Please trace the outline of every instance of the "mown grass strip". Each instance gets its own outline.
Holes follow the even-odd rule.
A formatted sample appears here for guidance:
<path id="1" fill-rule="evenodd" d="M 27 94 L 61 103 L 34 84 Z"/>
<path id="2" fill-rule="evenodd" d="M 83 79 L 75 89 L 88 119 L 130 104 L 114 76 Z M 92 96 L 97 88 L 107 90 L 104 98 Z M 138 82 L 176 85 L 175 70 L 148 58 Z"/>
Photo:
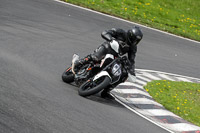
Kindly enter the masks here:
<path id="1" fill-rule="evenodd" d="M 63 1 L 78 5 L 92 9 L 109 14 L 116 16 L 132 21 L 146 25 L 152 27 L 165 31 L 185 37 L 200 41 L 200 0 L 61 0 Z"/>
<path id="2" fill-rule="evenodd" d="M 195 83 L 183 82 L 179 82 L 163 80 L 158 80 L 160 81 L 154 81 L 150 82 L 144 87 L 155 100 L 160 103 L 167 109 L 185 119 L 199 126 L 200 126 L 200 84 Z"/>

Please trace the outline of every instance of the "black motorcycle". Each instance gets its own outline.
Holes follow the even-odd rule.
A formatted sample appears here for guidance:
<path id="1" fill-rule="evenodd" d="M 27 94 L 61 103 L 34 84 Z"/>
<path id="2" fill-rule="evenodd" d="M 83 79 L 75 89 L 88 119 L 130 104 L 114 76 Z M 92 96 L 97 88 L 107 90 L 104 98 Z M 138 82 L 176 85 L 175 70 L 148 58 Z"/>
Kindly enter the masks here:
<path id="1" fill-rule="evenodd" d="M 104 89 L 110 88 L 114 88 L 119 84 L 125 81 L 128 77 L 128 71 L 130 64 L 129 60 L 126 56 L 120 57 L 121 56 L 113 58 L 115 57 L 111 54 L 107 54 L 103 60 L 102 59 L 101 64 L 96 64 L 92 62 L 92 61 L 85 65 L 81 66 L 79 70 L 74 75 L 73 70 L 73 66 L 67 69 L 62 75 L 62 80 L 67 83 L 71 83 L 73 82 L 77 85 L 79 86 L 78 92 L 79 94 L 80 95 L 84 97 L 92 95 L 97 93 Z"/>

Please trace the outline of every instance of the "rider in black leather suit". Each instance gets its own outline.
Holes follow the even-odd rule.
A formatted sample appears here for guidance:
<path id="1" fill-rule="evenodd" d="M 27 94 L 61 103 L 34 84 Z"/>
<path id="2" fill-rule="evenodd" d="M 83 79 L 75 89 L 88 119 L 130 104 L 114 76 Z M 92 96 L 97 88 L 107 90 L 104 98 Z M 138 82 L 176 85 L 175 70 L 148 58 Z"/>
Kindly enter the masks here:
<path id="1" fill-rule="evenodd" d="M 101 45 L 91 54 L 82 59 L 81 59 L 74 64 L 75 66 L 75 68 L 81 65 L 85 64 L 89 61 L 100 62 L 105 56 L 105 55 L 110 53 L 114 55 L 119 56 L 116 54 L 123 55 L 127 53 L 128 54 L 128 58 L 131 64 L 129 71 L 130 74 L 134 76 L 135 76 L 135 58 L 137 50 L 137 44 L 139 43 L 143 36 L 143 34 L 139 27 L 135 26 L 133 27 L 127 31 L 122 30 L 124 29 L 115 28 L 108 30 L 103 31 L 101 35 L 107 42 L 106 42 Z M 115 52 L 111 47 L 109 42 L 113 42 L 111 41 L 116 40 L 119 44 L 119 49 L 118 53 Z"/>

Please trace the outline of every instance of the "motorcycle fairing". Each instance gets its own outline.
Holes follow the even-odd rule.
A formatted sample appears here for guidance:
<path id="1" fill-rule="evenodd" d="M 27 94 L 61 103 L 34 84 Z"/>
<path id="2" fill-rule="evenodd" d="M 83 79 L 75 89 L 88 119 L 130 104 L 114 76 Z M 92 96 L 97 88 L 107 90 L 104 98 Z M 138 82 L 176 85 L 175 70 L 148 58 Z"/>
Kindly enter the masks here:
<path id="1" fill-rule="evenodd" d="M 114 60 L 114 56 L 111 54 L 105 54 L 107 55 L 103 58 L 105 59 L 102 59 L 100 66 L 101 67 L 102 67 L 106 60 L 110 58 L 110 59 Z"/>
<path id="2" fill-rule="evenodd" d="M 94 81 L 100 78 L 100 77 L 107 76 L 111 79 L 112 79 L 108 72 L 106 71 L 102 71 L 96 75 L 93 80 Z"/>
<path id="3" fill-rule="evenodd" d="M 119 43 L 117 41 L 113 40 L 114 41 L 110 42 L 110 45 L 113 50 L 117 53 L 119 53 Z"/>

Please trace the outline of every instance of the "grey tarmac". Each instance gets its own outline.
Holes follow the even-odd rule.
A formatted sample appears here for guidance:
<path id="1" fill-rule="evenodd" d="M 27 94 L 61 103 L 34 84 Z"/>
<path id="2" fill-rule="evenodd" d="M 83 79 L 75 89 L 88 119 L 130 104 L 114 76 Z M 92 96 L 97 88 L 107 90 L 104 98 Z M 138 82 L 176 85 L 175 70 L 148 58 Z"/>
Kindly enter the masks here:
<path id="1" fill-rule="evenodd" d="M 73 53 L 79 53 L 82 57 L 91 52 L 100 45 L 103 41 L 99 34 L 104 30 L 114 27 L 119 27 L 127 29 L 133 24 L 120 21 L 104 16 L 90 12 L 50 0 L 18 0 L 12 1 L 4 0 L 0 0 L 0 133 L 20 133 L 52 133 L 50 132 L 62 133 L 66 132 L 73 133 L 123 133 L 136 133 L 140 132 L 145 133 L 163 133 L 167 132 L 128 110 L 116 102 L 103 99 L 93 96 L 89 98 L 83 98 L 78 95 L 76 87 L 63 83 L 61 79 L 61 74 L 71 63 L 71 58 Z M 143 28 L 144 38 L 139 46 L 136 60 L 137 68 L 144 68 L 180 74 L 199 78 L 200 58 L 200 44 L 178 38 L 145 28 Z"/>

